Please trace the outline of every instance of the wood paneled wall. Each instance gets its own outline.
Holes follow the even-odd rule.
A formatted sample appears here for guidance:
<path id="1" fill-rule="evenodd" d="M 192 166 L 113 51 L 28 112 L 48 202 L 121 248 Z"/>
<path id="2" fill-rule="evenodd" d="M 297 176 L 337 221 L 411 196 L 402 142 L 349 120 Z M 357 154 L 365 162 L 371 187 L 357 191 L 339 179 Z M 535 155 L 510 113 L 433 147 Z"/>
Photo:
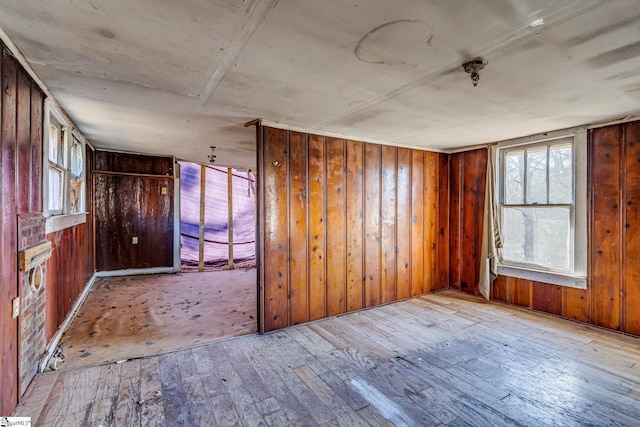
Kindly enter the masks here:
<path id="1" fill-rule="evenodd" d="M 583 290 L 513 278 L 500 277 L 493 283 L 492 294 L 493 299 L 542 311 L 628 333 L 640 335 L 640 256 L 640 121 L 589 130 L 588 178 L 589 202 L 589 255 L 588 288 Z"/>
<path id="2" fill-rule="evenodd" d="M 466 152 L 452 154 L 450 160 L 450 216 L 449 225 L 450 247 L 449 260 L 450 270 L 449 287 L 470 293 L 479 294 L 478 288 L 484 205 L 487 161 L 487 149 L 480 149 Z"/>
<path id="3" fill-rule="evenodd" d="M 0 42 L 0 72 L 1 76 L 0 115 L 1 124 L 0 135 L 1 160 L 0 165 L 0 225 L 1 229 L 0 246 L 0 414 L 9 415 L 17 403 L 19 391 L 18 356 L 19 319 L 12 319 L 12 300 L 20 295 L 19 276 L 17 263 L 18 253 L 18 214 L 41 214 L 42 123 L 44 95 L 6 48 Z"/>
<path id="4" fill-rule="evenodd" d="M 85 157 L 86 167 L 86 198 L 85 209 L 87 214 L 85 223 L 54 232 L 47 235 L 47 239 L 52 242 L 53 251 L 51 257 L 47 262 L 46 277 L 46 320 L 45 325 L 46 339 L 48 343 L 71 310 L 76 301 L 96 270 L 94 261 L 95 251 L 93 240 L 94 208 L 94 195 L 90 177 L 94 166 L 94 151 L 87 145 Z"/>
<path id="5" fill-rule="evenodd" d="M 96 155 L 93 176 L 96 215 L 95 228 L 96 266 L 98 271 L 151 268 L 156 267 L 172 267 L 174 262 L 174 192 L 173 159 L 169 157 L 144 156 L 98 151 Z M 138 238 L 138 244 L 133 243 L 134 236 Z"/>
<path id="6" fill-rule="evenodd" d="M 398 300 L 446 287 L 447 269 L 441 266 L 448 261 L 448 212 L 439 210 L 443 196 L 440 191 L 447 186 L 448 168 L 446 155 L 321 136 L 266 127 L 258 127 L 259 197 L 259 218 L 262 231 L 260 252 L 261 328 L 267 331 Z"/>

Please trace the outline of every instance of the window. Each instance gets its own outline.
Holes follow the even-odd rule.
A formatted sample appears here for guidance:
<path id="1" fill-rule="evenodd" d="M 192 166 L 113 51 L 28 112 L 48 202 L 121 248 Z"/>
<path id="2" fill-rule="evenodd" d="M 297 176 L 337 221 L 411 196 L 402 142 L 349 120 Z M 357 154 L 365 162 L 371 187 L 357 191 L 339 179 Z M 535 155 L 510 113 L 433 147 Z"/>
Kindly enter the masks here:
<path id="1" fill-rule="evenodd" d="M 539 141 L 511 142 L 499 146 L 498 171 L 499 187 L 497 192 L 502 246 L 500 253 L 500 263 L 507 275 L 515 275 L 541 281 L 579 287 L 585 287 L 584 280 L 566 280 L 567 277 L 582 278 L 586 275 L 586 185 L 585 160 L 586 133 L 582 132 L 578 139 L 572 135 Z M 543 277 L 527 274 L 522 271 L 545 273 Z"/>
<path id="2" fill-rule="evenodd" d="M 47 102 L 46 106 L 45 127 L 48 131 L 44 142 L 45 166 L 46 171 L 43 175 L 44 203 L 44 213 L 51 221 L 47 220 L 47 233 L 86 221 L 84 215 L 80 216 L 75 214 L 85 214 L 85 143 L 81 136 L 72 130 L 68 120 L 52 106 L 52 102 Z"/>
<path id="3" fill-rule="evenodd" d="M 48 171 L 48 211 L 50 215 L 58 215 L 63 213 L 64 205 L 65 173 L 66 167 L 66 136 L 67 132 L 65 127 L 61 126 L 57 120 L 50 120 L 49 127 Z"/>

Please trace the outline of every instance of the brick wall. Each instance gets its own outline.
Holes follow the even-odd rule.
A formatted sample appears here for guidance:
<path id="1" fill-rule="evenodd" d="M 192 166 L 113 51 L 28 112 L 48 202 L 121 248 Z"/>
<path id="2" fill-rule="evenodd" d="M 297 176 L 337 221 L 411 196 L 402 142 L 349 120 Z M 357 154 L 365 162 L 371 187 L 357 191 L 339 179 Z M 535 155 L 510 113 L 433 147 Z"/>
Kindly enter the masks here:
<path id="1" fill-rule="evenodd" d="M 29 271 L 25 272 L 19 272 L 21 303 L 21 312 L 19 318 L 20 339 L 19 344 L 20 394 L 24 393 L 27 387 L 37 372 L 39 362 L 45 350 L 46 345 L 45 334 L 46 300 L 45 283 L 43 282 L 39 289 L 34 292 L 30 287 L 29 280 Z M 23 250 L 46 241 L 45 228 L 45 220 L 40 212 L 35 214 L 20 214 L 18 223 L 19 249 Z M 43 281 L 45 276 L 45 264 L 42 264 Z"/>

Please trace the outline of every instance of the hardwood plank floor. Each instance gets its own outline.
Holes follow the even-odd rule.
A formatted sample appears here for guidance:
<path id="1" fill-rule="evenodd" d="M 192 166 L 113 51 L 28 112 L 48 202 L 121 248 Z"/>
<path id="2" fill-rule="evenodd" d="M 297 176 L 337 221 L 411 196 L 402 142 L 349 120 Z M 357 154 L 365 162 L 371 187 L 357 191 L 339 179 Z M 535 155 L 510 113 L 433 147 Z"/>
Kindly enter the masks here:
<path id="1" fill-rule="evenodd" d="M 291 328 L 262 336 L 251 335 L 180 351 L 98 367 L 38 375 L 13 415 L 33 417 L 34 425 L 106 426 L 245 425 L 283 426 L 287 425 L 388 426 L 392 425 L 505 426 L 517 425 L 640 426 L 640 339 L 522 309 L 484 301 L 462 293 L 446 291 Z"/>

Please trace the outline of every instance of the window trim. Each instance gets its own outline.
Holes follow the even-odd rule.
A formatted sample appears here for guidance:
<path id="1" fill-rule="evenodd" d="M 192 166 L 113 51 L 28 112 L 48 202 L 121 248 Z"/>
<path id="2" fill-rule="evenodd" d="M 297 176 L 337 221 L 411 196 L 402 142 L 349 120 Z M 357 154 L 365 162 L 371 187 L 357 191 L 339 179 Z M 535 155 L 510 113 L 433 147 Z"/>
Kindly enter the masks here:
<path id="1" fill-rule="evenodd" d="M 71 121 L 51 98 L 47 98 L 45 102 L 43 128 L 47 132 L 42 132 L 43 136 L 42 155 L 43 170 L 42 177 L 42 214 L 46 218 L 45 231 L 48 234 L 86 222 L 87 210 L 86 184 L 87 170 L 86 153 L 87 141 L 72 125 Z M 70 214 L 70 188 L 73 177 L 70 169 L 71 151 L 75 139 L 80 143 L 83 160 L 81 178 L 83 182 L 81 199 L 83 205 L 80 212 Z M 62 210 L 49 210 L 49 170 L 52 166 L 63 172 L 62 195 Z M 50 127 L 54 123 L 60 126 L 60 131 L 64 130 L 64 164 L 49 161 Z"/>
<path id="2" fill-rule="evenodd" d="M 576 128 L 545 133 L 501 142 L 497 144 L 497 156 L 495 170 L 496 181 L 495 194 L 500 198 L 496 202 L 500 223 L 502 223 L 502 207 L 503 193 L 502 178 L 504 150 L 522 146 L 546 145 L 551 141 L 573 137 L 573 145 L 574 173 L 573 180 L 573 207 L 572 212 L 573 226 L 570 231 L 572 243 L 571 269 L 569 273 L 534 268 L 528 265 L 524 266 L 507 263 L 503 264 L 500 256 L 498 263 L 498 273 L 510 277 L 515 277 L 576 288 L 587 289 L 587 264 L 588 260 L 587 237 L 587 130 L 585 126 Z"/>

